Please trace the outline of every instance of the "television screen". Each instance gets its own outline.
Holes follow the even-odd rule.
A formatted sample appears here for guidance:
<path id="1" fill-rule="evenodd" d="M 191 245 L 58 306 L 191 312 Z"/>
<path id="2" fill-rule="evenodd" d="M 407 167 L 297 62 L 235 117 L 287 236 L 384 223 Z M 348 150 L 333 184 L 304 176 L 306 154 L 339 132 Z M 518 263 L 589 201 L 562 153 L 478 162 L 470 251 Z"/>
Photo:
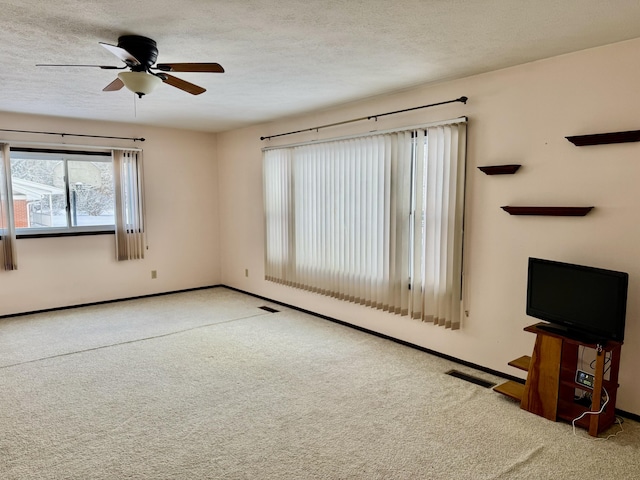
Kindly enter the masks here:
<path id="1" fill-rule="evenodd" d="M 610 340 L 623 341 L 624 335 L 627 297 L 628 277 L 627 273 L 534 258 L 529 258 L 526 314 L 553 323 L 566 330 L 569 336 L 574 335 L 596 340 Z"/>

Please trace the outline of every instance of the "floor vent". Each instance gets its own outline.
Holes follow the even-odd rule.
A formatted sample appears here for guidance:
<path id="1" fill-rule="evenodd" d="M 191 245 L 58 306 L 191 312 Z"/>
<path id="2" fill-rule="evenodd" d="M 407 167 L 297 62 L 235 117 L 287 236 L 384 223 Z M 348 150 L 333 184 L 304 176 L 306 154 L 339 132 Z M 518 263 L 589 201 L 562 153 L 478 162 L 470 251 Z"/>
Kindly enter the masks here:
<path id="1" fill-rule="evenodd" d="M 485 380 L 462 372 L 457 370 L 450 370 L 444 373 L 454 377 L 488 388 L 494 387 L 496 384 Z"/>
<path id="2" fill-rule="evenodd" d="M 270 313 L 275 313 L 279 312 L 279 311 L 270 307 L 264 306 L 263 306 L 258 307 L 258 308 Z"/>

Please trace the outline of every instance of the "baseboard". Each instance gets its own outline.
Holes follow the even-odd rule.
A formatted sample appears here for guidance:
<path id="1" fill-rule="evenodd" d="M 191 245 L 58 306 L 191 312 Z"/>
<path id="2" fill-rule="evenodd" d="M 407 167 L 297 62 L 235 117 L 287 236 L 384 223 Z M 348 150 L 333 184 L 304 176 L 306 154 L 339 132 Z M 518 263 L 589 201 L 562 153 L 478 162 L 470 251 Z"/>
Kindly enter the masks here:
<path id="1" fill-rule="evenodd" d="M 480 371 L 508 380 L 524 384 L 526 380 L 467 361 L 430 349 L 402 340 L 375 331 L 324 315 L 262 296 L 233 287 L 225 285 L 221 285 L 222 287 L 276 304 L 320 318 L 382 338 L 389 340 L 394 342 L 450 361 Z M 640 415 L 624 411 L 616 408 L 615 413 L 621 417 L 640 422 Z"/>
<path id="2" fill-rule="evenodd" d="M 226 286 L 218 284 L 210 286 L 196 287 L 185 289 L 149 294 L 137 296 L 120 298 L 102 301 L 71 305 L 31 311 L 2 315 L 0 315 L 0 319 L 10 318 L 35 314 L 66 310 L 114 303 L 132 300 L 155 297 L 174 294 L 200 290 L 223 287 Z"/>
<path id="3" fill-rule="evenodd" d="M 331 317 L 298 307 L 291 305 L 249 292 L 233 287 L 222 285 L 222 287 L 276 304 L 320 318 L 345 326 L 409 347 L 468 367 L 506 379 L 515 381 L 519 383 L 526 383 L 523 379 L 470 362 L 433 350 L 384 334 Z"/>
<path id="4" fill-rule="evenodd" d="M 523 379 L 467 361 L 393 337 L 331 317 L 285 303 L 233 287 L 222 284 L 205 286 L 157 293 L 88 303 L 18 313 L 2 315 L 0 319 L 23 316 L 27 315 L 80 308 L 84 307 L 101 305 L 138 299 L 155 297 L 180 293 L 216 288 L 225 288 L 294 310 L 326 320 L 376 336 L 447 360 L 480 371 L 502 378 L 520 383 L 526 383 Z M 625 418 L 640 422 L 640 415 L 616 409 L 616 414 Z"/>

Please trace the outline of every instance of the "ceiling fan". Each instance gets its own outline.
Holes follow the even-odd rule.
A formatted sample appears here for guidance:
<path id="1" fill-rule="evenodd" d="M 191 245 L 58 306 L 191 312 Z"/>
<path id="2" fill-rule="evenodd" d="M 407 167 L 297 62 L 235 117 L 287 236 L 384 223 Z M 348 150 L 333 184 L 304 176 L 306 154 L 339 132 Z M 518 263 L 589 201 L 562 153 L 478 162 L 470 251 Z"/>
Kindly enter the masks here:
<path id="1" fill-rule="evenodd" d="M 212 73 L 224 73 L 224 68 L 217 63 L 159 63 L 154 66 L 158 55 L 158 49 L 155 41 L 146 37 L 135 35 L 125 35 L 118 38 L 118 45 L 112 45 L 101 42 L 98 43 L 124 62 L 125 66 L 120 67 L 105 65 L 73 65 L 39 64 L 35 66 L 68 67 L 93 67 L 111 70 L 124 70 L 128 67 L 129 71 L 119 73 L 117 78 L 104 88 L 103 91 L 117 91 L 124 87 L 132 91 L 140 97 L 151 92 L 157 85 L 163 82 L 193 95 L 198 95 L 205 92 L 204 88 L 176 77 L 165 72 L 189 72 Z M 152 70 L 160 71 L 155 74 Z"/>

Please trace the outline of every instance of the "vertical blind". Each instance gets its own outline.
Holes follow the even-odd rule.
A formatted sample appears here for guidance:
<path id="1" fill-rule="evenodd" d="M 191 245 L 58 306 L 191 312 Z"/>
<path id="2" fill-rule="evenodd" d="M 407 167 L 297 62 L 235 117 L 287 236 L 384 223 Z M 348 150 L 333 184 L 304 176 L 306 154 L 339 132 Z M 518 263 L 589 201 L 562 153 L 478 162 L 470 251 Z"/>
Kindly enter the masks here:
<path id="1" fill-rule="evenodd" d="M 460 326 L 460 292 L 466 125 L 464 118 L 448 124 L 289 147 L 266 149 L 263 156 L 266 246 L 265 269 L 267 280 L 358 303 L 455 329 Z"/>
<path id="2" fill-rule="evenodd" d="M 4 270 L 17 270 L 16 237 L 13 215 L 13 197 L 11 185 L 10 150 L 9 144 L 4 143 L 0 143 L 0 248 L 2 266 Z"/>
<path id="3" fill-rule="evenodd" d="M 413 263 L 412 270 L 411 317 L 454 329 L 460 328 L 461 297 L 462 293 L 462 258 L 466 141 L 466 122 L 460 124 L 431 127 L 418 132 L 418 144 L 425 147 L 417 149 L 415 158 L 412 218 L 413 222 L 411 242 Z"/>
<path id="4" fill-rule="evenodd" d="M 112 150 L 114 169 L 115 195 L 116 210 L 115 215 L 116 259 L 120 261 L 144 258 L 145 241 L 143 172 L 142 161 L 142 152 L 134 150 Z"/>

